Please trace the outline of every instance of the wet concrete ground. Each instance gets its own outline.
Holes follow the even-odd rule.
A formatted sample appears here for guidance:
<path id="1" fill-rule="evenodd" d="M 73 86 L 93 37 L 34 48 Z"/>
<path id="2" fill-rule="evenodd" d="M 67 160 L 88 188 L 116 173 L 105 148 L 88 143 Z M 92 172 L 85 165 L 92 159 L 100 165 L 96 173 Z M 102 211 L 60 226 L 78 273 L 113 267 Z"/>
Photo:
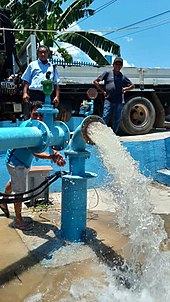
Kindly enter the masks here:
<path id="1" fill-rule="evenodd" d="M 102 189 L 88 190 L 88 204 L 87 229 L 92 235 L 92 240 L 88 241 L 85 245 L 79 244 L 71 245 L 67 242 L 63 243 L 61 239 L 57 238 L 55 234 L 60 228 L 61 200 L 61 194 L 57 193 L 50 194 L 51 205 L 47 207 L 38 206 L 34 209 L 23 205 L 23 216 L 32 218 L 34 226 L 32 231 L 25 232 L 12 228 L 14 216 L 13 205 L 10 205 L 10 219 L 5 218 L 1 212 L 0 217 L 0 231 L 1 237 L 0 260 L 0 302 L 24 301 L 28 302 L 30 296 L 35 295 L 36 299 L 33 301 L 59 301 L 63 298 L 68 298 L 69 302 L 69 289 L 71 284 L 78 278 L 85 278 L 105 279 L 104 273 L 100 267 L 100 263 L 105 263 L 111 267 L 116 264 L 120 266 L 124 258 L 128 257 L 124 249 L 124 247 L 128 241 L 128 237 L 120 234 L 118 227 L 116 223 L 114 201 L 108 204 L 109 196 Z M 154 213 L 161 215 L 165 222 L 165 228 L 170 239 L 170 188 L 156 183 L 149 186 L 151 200 L 154 206 Z M 166 249 L 170 248 L 167 243 Z M 63 291 L 63 283 L 65 285 Z M 40 295 L 39 299 L 36 295 Z"/>

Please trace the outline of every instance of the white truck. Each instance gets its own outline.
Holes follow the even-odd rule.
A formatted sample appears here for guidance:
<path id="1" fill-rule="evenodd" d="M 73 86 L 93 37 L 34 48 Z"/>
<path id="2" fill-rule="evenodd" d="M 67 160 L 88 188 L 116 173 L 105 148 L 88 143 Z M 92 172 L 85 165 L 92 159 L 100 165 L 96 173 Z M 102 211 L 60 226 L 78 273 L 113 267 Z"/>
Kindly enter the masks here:
<path id="1" fill-rule="evenodd" d="M 147 133 L 154 128 L 165 128 L 165 121 L 169 118 L 170 112 L 170 69 L 126 67 L 121 71 L 135 84 L 135 89 L 124 94 L 125 103 L 122 114 L 120 129 L 123 134 L 134 135 Z M 36 40 L 34 35 L 31 35 L 20 51 L 16 54 L 14 37 L 12 31 L 3 29 L 12 26 L 8 15 L 8 11 L 0 8 L 1 17 L 0 22 L 0 121 L 9 120 L 14 121 L 23 118 L 22 105 L 22 85 L 21 76 L 23 71 L 31 60 L 36 60 Z M 85 65 L 78 62 L 75 64 L 68 64 L 64 62 L 58 61 L 53 63 L 55 64 L 59 74 L 61 82 L 60 86 L 61 96 L 61 108 L 59 118 L 68 122 L 72 116 L 81 116 L 89 114 L 94 114 L 102 116 L 103 106 L 104 101 L 103 96 L 100 92 L 95 93 L 93 82 L 102 72 L 112 68 L 111 66 Z"/>
<path id="2" fill-rule="evenodd" d="M 122 132 L 129 135 L 144 134 L 149 132 L 153 128 L 164 128 L 166 119 L 168 120 L 170 112 L 170 69 L 163 68 L 148 68 L 124 67 L 122 70 L 123 74 L 130 78 L 135 85 L 135 89 L 125 93 L 124 98 L 125 103 L 122 114 L 121 127 Z M 65 99 L 66 103 L 71 104 L 70 108 L 74 109 L 74 107 L 78 108 L 83 99 L 88 99 L 86 93 L 89 88 L 94 88 L 93 81 L 95 79 L 103 72 L 112 68 L 112 66 L 74 66 L 62 65 L 57 67 L 61 81 L 61 99 Z M 94 114 L 102 115 L 104 97 L 99 91 L 97 96 L 94 100 Z"/>

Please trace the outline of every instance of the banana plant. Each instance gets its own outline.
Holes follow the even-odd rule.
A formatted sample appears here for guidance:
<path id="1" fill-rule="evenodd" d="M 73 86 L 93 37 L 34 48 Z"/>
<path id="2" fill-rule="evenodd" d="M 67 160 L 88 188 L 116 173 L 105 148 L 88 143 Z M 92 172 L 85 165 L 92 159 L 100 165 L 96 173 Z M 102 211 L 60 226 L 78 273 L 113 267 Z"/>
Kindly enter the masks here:
<path id="1" fill-rule="evenodd" d="M 99 65 L 107 65 L 108 61 L 100 51 L 100 49 L 115 55 L 120 55 L 120 46 L 112 41 L 100 35 L 87 31 L 68 31 L 71 25 L 83 18 L 93 16 L 96 11 L 88 7 L 95 1 L 93 0 L 74 0 L 64 11 L 62 8 L 63 4 L 68 0 L 36 0 L 38 1 L 30 0 L 10 0 L 12 1 L 1 0 L 1 6 L 7 8 L 11 9 L 11 16 L 14 28 L 19 29 L 15 34 L 18 49 L 26 40 L 31 33 L 35 34 L 39 42 L 41 41 L 49 47 L 53 47 L 55 44 L 59 52 L 66 62 L 72 62 L 72 57 L 67 50 L 63 46 L 62 42 L 68 43 L 80 49 Z"/>

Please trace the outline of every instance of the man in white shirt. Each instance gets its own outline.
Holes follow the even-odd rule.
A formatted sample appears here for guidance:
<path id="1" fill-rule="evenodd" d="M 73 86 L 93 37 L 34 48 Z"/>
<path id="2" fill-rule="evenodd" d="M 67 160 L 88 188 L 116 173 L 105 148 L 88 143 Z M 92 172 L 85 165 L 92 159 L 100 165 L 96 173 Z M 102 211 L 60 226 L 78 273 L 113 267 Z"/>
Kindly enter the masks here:
<path id="1" fill-rule="evenodd" d="M 37 60 L 30 63 L 22 76 L 22 80 L 24 81 L 23 94 L 23 104 L 24 118 L 27 119 L 29 118 L 30 110 L 30 103 L 36 101 L 41 101 L 43 104 L 45 101 L 45 95 L 43 92 L 42 80 L 46 80 L 46 74 L 48 71 L 50 75 L 50 79 L 53 81 L 54 85 L 54 97 L 52 101 L 53 103 L 56 108 L 59 104 L 59 93 L 60 95 L 59 85 L 60 81 L 57 70 L 48 59 L 48 47 L 44 45 L 40 45 L 37 50 L 38 58 Z"/>

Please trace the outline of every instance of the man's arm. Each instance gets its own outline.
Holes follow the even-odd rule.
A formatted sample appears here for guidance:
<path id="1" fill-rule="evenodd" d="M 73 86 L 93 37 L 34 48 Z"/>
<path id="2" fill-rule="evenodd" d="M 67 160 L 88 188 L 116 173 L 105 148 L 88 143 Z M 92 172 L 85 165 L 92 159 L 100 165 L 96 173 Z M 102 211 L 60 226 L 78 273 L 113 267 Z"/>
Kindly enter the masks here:
<path id="1" fill-rule="evenodd" d="M 101 81 L 98 77 L 97 79 L 93 81 L 94 86 L 95 85 L 97 89 L 103 93 L 104 97 L 108 96 L 107 95 L 106 91 L 104 91 L 104 90 L 100 84 L 100 80 Z"/>
<path id="2" fill-rule="evenodd" d="M 31 76 L 32 72 L 31 72 L 32 70 L 31 63 L 30 63 L 23 74 L 21 78 L 23 81 L 23 100 L 24 102 L 28 102 L 29 101 L 29 97 L 28 92 L 29 86 L 31 83 L 31 78 L 32 78 Z"/>
<path id="3" fill-rule="evenodd" d="M 56 85 L 54 85 L 54 90 L 55 96 L 53 100 L 54 105 L 56 108 L 59 104 L 60 90 L 59 85 L 54 84 Z"/>
<path id="4" fill-rule="evenodd" d="M 123 88 L 123 93 L 124 93 L 131 90 L 135 88 L 135 84 L 132 83 L 131 85 Z"/>
<path id="5" fill-rule="evenodd" d="M 54 81 L 54 93 L 55 95 L 53 101 L 55 107 L 57 107 L 59 105 L 60 91 L 59 85 L 60 81 L 60 79 L 58 73 L 58 72 L 55 65 L 53 65 L 53 69 L 54 75 L 53 79 Z"/>
<path id="6" fill-rule="evenodd" d="M 28 93 L 29 83 L 26 81 L 24 81 L 23 90 L 23 101 L 27 103 L 28 101 L 29 103 L 29 99 L 30 97 Z"/>
<path id="7" fill-rule="evenodd" d="M 65 160 L 59 151 L 57 151 L 53 150 L 53 154 L 48 154 L 44 152 L 42 153 L 33 153 L 34 156 L 38 158 L 43 159 L 53 160 L 53 162 L 57 164 L 59 166 L 64 166 L 66 164 Z"/>
<path id="8" fill-rule="evenodd" d="M 108 73 L 107 71 L 106 71 L 102 73 L 98 78 L 93 81 L 93 83 L 99 91 L 101 91 L 105 98 L 107 95 L 107 93 L 100 84 L 100 82 L 104 80 L 104 82 L 107 77 Z"/>

